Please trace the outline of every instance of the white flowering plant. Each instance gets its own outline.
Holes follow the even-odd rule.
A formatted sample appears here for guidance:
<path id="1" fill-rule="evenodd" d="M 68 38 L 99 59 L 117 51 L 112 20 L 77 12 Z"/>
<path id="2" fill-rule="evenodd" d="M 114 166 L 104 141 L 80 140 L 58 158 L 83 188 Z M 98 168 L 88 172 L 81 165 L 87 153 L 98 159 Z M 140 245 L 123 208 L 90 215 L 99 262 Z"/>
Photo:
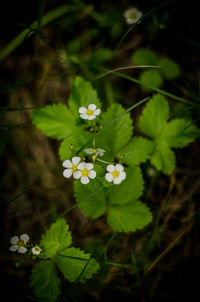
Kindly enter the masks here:
<path id="1" fill-rule="evenodd" d="M 114 104 L 106 109 L 102 109 L 102 104 L 99 99 L 96 91 L 91 84 L 80 77 L 76 77 L 72 84 L 72 91 L 69 97 L 68 106 L 61 104 L 48 105 L 41 109 L 33 112 L 31 116 L 33 122 L 39 130 L 50 137 L 60 140 L 59 155 L 65 169 L 60 171 L 60 177 L 64 176 L 65 178 L 74 180 L 74 195 L 79 206 L 85 215 L 94 219 L 106 213 L 108 223 L 115 231 L 127 233 L 142 228 L 150 223 L 152 215 L 148 206 L 139 200 L 143 194 L 144 184 L 141 165 L 148 161 L 158 170 L 166 174 L 171 174 L 175 167 L 175 154 L 172 148 L 183 148 L 199 136 L 199 130 L 186 119 L 170 119 L 170 112 L 168 103 L 162 95 L 157 94 L 150 98 L 140 101 L 126 110 L 119 104 Z M 131 118 L 130 111 L 147 100 L 139 121 L 139 126 L 142 136 L 133 135 L 133 122 Z"/>

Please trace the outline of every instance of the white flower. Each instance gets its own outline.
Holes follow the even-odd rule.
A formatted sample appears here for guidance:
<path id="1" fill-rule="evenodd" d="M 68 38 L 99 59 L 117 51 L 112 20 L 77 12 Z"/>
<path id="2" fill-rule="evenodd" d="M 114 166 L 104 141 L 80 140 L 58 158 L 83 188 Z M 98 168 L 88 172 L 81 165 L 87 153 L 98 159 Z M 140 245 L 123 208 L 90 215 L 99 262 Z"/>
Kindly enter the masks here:
<path id="1" fill-rule="evenodd" d="M 96 105 L 94 104 L 90 104 L 88 107 L 88 109 L 84 107 L 80 107 L 79 109 L 80 117 L 83 119 L 92 120 L 96 118 L 96 116 L 100 114 L 101 110 L 102 109 L 96 109 Z"/>
<path id="2" fill-rule="evenodd" d="M 41 252 L 41 248 L 38 246 L 36 246 L 32 248 L 32 253 L 35 255 L 39 255 Z"/>
<path id="3" fill-rule="evenodd" d="M 93 170 L 92 170 L 94 167 L 95 166 L 91 163 L 87 163 L 83 162 L 79 164 L 77 168 L 78 168 L 79 171 L 77 171 L 77 178 L 80 178 L 81 183 L 84 184 L 88 184 L 90 180 L 90 179 L 94 179 L 96 176 L 96 172 Z"/>
<path id="4" fill-rule="evenodd" d="M 18 251 L 19 253 L 23 253 L 27 252 L 27 248 L 25 246 L 26 244 L 29 240 L 29 236 L 26 234 L 22 234 L 20 237 L 16 236 L 12 237 L 10 241 L 12 245 L 11 245 L 9 250 L 15 252 L 13 251 Z"/>
<path id="5" fill-rule="evenodd" d="M 73 174 L 73 176 L 75 179 L 79 178 L 79 175 L 77 167 L 81 160 L 81 158 L 79 157 L 73 157 L 71 161 L 70 160 L 66 160 L 63 162 L 63 166 L 66 168 L 68 168 L 63 171 L 63 176 L 67 178 L 70 178 Z"/>
<path id="6" fill-rule="evenodd" d="M 143 15 L 142 12 L 137 9 L 133 7 L 129 9 L 124 12 L 124 16 L 126 20 L 126 23 L 130 25 L 136 23 L 141 17 Z"/>
<path id="7" fill-rule="evenodd" d="M 103 157 L 102 156 L 104 155 L 105 151 L 105 150 L 98 148 L 87 148 L 89 149 L 84 149 L 84 152 L 88 154 L 90 154 L 96 157 L 99 156 Z"/>
<path id="8" fill-rule="evenodd" d="M 106 168 L 108 172 L 108 173 L 105 174 L 105 179 L 109 182 L 113 182 L 115 184 L 120 184 L 126 177 L 126 173 L 124 172 L 124 168 L 121 164 L 117 164 L 115 165 L 111 164 L 106 167 Z"/>

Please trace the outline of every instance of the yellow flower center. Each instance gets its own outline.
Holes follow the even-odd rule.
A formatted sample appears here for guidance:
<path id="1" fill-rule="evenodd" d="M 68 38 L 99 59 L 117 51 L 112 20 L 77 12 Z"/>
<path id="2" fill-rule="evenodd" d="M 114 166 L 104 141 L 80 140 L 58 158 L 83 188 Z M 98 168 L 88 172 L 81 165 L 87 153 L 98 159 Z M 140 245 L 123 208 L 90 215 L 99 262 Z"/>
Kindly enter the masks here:
<path id="1" fill-rule="evenodd" d="M 92 153 L 95 154 L 96 154 L 97 150 L 98 149 L 92 149 Z"/>
<path id="2" fill-rule="evenodd" d="M 130 19 L 135 20 L 136 20 L 137 16 L 137 14 L 133 12 L 131 12 L 129 16 Z"/>
<path id="3" fill-rule="evenodd" d="M 39 247 L 35 247 L 35 251 L 40 251 L 40 248 Z"/>
<path id="4" fill-rule="evenodd" d="M 112 172 L 113 177 L 115 178 L 119 176 L 119 172 L 116 170 Z"/>
<path id="5" fill-rule="evenodd" d="M 17 243 L 18 246 L 21 247 L 25 245 L 25 242 L 23 240 L 19 240 Z"/>
<path id="6" fill-rule="evenodd" d="M 77 171 L 77 166 L 75 165 L 73 165 L 71 169 L 73 170 L 71 171 Z"/>
<path id="7" fill-rule="evenodd" d="M 86 114 L 89 116 L 93 115 L 93 110 L 89 109 L 88 108 Z"/>
<path id="8" fill-rule="evenodd" d="M 81 172 L 82 176 L 88 176 L 89 172 L 89 170 L 87 169 L 83 169 Z"/>

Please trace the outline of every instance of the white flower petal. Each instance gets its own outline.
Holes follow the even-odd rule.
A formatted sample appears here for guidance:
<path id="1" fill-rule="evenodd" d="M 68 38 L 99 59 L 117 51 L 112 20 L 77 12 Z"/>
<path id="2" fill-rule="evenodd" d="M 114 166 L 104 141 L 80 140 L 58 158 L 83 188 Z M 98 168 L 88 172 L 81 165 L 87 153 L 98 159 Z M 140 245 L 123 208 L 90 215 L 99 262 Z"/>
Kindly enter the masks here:
<path id="1" fill-rule="evenodd" d="M 84 114 L 86 114 L 87 110 L 85 107 L 80 107 L 79 109 L 79 113 Z"/>
<path id="2" fill-rule="evenodd" d="M 87 170 L 92 170 L 94 167 L 95 166 L 91 163 L 87 163 L 86 162 L 85 167 Z"/>
<path id="3" fill-rule="evenodd" d="M 29 241 L 29 236 L 26 234 L 22 234 L 20 237 L 20 239 L 26 242 Z"/>
<path id="4" fill-rule="evenodd" d="M 120 176 L 122 179 L 123 181 L 126 177 L 126 174 L 123 170 L 120 174 Z"/>
<path id="5" fill-rule="evenodd" d="M 107 173 L 105 174 L 105 178 L 108 182 L 112 182 L 114 177 L 113 176 L 111 173 Z"/>
<path id="6" fill-rule="evenodd" d="M 96 176 L 96 172 L 93 170 L 91 170 L 88 175 L 90 177 L 88 178 L 94 179 Z"/>
<path id="7" fill-rule="evenodd" d="M 95 104 L 91 104 L 88 106 L 88 110 L 89 109 L 93 111 L 97 110 L 96 109 L 96 105 Z"/>
<path id="8" fill-rule="evenodd" d="M 74 157 L 72 158 L 72 162 L 74 165 L 78 165 L 81 160 L 81 157 Z"/>
<path id="9" fill-rule="evenodd" d="M 84 149 L 83 151 L 88 154 L 93 154 L 93 149 L 91 148 L 87 148 L 89 149 Z"/>
<path id="10" fill-rule="evenodd" d="M 89 182 L 89 178 L 86 176 L 82 176 L 81 179 L 81 183 L 84 184 L 88 184 Z"/>
<path id="11" fill-rule="evenodd" d="M 102 109 L 98 109 L 94 111 L 94 115 L 96 116 L 100 114 L 101 110 Z"/>
<path id="12" fill-rule="evenodd" d="M 63 176 L 66 178 L 70 178 L 71 177 L 73 172 L 72 173 L 72 169 L 65 169 L 63 172 Z"/>
<path id="13" fill-rule="evenodd" d="M 79 116 L 83 119 L 88 119 L 88 115 L 84 114 L 82 114 Z"/>
<path id="14" fill-rule="evenodd" d="M 107 171 L 111 172 L 111 173 L 115 170 L 115 166 L 111 164 L 106 167 Z"/>
<path id="15" fill-rule="evenodd" d="M 115 169 L 120 172 L 124 170 L 124 167 L 120 164 L 116 164 Z"/>
<path id="16" fill-rule="evenodd" d="M 11 246 L 10 246 L 9 250 L 14 252 L 17 251 L 18 247 L 18 245 L 13 245 Z"/>
<path id="17" fill-rule="evenodd" d="M 71 168 L 72 166 L 72 164 L 70 160 L 66 160 L 63 162 L 63 166 L 66 168 Z"/>
<path id="18" fill-rule="evenodd" d="M 97 153 L 99 156 L 103 156 L 105 152 L 105 150 L 99 148 L 97 149 Z"/>
<path id="19" fill-rule="evenodd" d="M 21 253 L 22 253 L 22 254 L 27 252 L 27 248 L 26 248 L 22 246 L 18 248 L 18 252 Z"/>
<path id="20" fill-rule="evenodd" d="M 10 243 L 13 244 L 17 244 L 18 240 L 19 242 L 19 237 L 17 236 L 15 236 L 11 238 Z"/>
<path id="21" fill-rule="evenodd" d="M 76 179 L 79 179 L 81 176 L 81 171 L 76 171 L 73 173 L 73 177 Z"/>
<path id="22" fill-rule="evenodd" d="M 89 120 L 92 120 L 96 118 L 96 116 L 95 115 L 91 115 L 90 116 L 89 115 L 87 119 Z"/>
<path id="23" fill-rule="evenodd" d="M 41 248 L 37 246 L 36 246 L 32 248 L 32 253 L 36 255 L 39 255 L 41 251 Z"/>
<path id="24" fill-rule="evenodd" d="M 81 170 L 85 169 L 85 162 L 81 162 L 77 167 L 77 169 Z"/>
<path id="25" fill-rule="evenodd" d="M 115 178 L 114 177 L 113 183 L 116 184 L 120 184 L 122 182 L 122 178 L 119 176 Z"/>

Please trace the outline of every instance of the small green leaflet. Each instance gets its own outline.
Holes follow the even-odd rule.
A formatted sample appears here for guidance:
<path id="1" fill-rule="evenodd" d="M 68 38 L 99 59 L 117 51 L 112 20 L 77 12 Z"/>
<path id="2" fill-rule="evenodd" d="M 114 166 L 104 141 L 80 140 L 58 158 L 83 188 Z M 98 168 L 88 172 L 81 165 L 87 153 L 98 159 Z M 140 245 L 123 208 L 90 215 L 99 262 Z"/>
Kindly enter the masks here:
<path id="1" fill-rule="evenodd" d="M 33 124 L 41 131 L 48 136 L 49 136 L 56 139 L 62 139 L 72 135 L 75 130 L 77 129 L 75 125 L 75 120 L 69 110 L 65 105 L 61 104 L 55 104 L 51 105 L 48 105 L 45 107 L 37 111 L 32 112 L 31 117 Z"/>
<path id="2" fill-rule="evenodd" d="M 186 146 L 196 138 L 200 136 L 200 130 L 188 120 L 182 118 L 178 119 L 174 119 L 168 122 L 169 116 L 169 107 L 167 102 L 164 97 L 158 94 L 153 97 L 143 109 L 140 121 L 140 127 L 142 132 L 153 139 L 154 147 L 152 154 L 150 159 L 152 164 L 159 170 L 166 174 L 172 173 L 175 167 L 176 159 L 174 152 L 170 148 L 181 148 Z"/>
<path id="3" fill-rule="evenodd" d="M 41 261 L 36 264 L 32 271 L 31 278 L 31 286 L 33 289 L 35 296 L 39 297 L 44 299 L 44 301 L 48 300 L 50 302 L 55 302 L 58 296 L 61 292 L 60 287 L 60 280 L 57 275 L 53 261 L 49 260 L 45 260 L 47 261 Z"/>
<path id="4" fill-rule="evenodd" d="M 159 142 L 160 141 L 162 140 L 164 142 L 169 146 L 167 147 L 177 148 L 181 148 L 186 146 L 190 143 L 196 138 L 200 136 L 200 130 L 198 130 L 196 126 L 191 124 L 192 123 L 188 120 L 182 119 L 173 119 L 173 120 L 169 122 L 163 130 L 159 138 Z"/>
<path id="5" fill-rule="evenodd" d="M 109 203 L 108 201 L 109 206 L 115 205 L 118 204 L 124 204 L 130 201 L 134 201 L 138 199 L 142 194 L 143 190 L 143 180 L 141 171 L 139 167 L 133 167 L 125 169 L 126 174 L 126 178 L 121 184 L 117 185 L 113 185 L 110 187 L 108 189 Z"/>
<path id="6" fill-rule="evenodd" d="M 169 58 L 165 57 L 159 59 L 157 64 L 161 67 L 160 68 L 159 70 L 167 80 L 173 80 L 180 76 L 180 69 L 178 64 L 174 61 Z"/>
<path id="7" fill-rule="evenodd" d="M 87 108 L 89 104 L 94 104 L 98 107 L 96 108 L 101 108 L 101 103 L 98 98 L 96 90 L 92 87 L 91 83 L 86 81 L 82 78 L 80 77 L 76 77 L 72 84 L 72 90 L 71 94 L 69 98 L 69 105 L 71 113 L 76 117 L 80 116 L 79 115 L 79 108 L 83 106 Z"/>
<path id="8" fill-rule="evenodd" d="M 82 209 L 83 213 L 89 217 L 92 217 L 93 219 L 97 218 L 103 214 L 106 210 L 106 196 L 104 188 L 102 185 L 102 181 L 97 179 L 93 179 L 88 185 L 84 185 L 79 182 L 81 181 L 76 181 L 74 187 L 75 196 L 79 206 Z"/>
<path id="9" fill-rule="evenodd" d="M 122 158 L 123 162 L 131 166 L 137 165 L 141 163 L 146 161 L 150 156 L 151 152 L 152 153 L 154 145 L 153 144 L 151 141 L 145 138 L 141 137 L 133 137 L 129 143 L 118 152 L 117 156 L 119 159 Z"/>
<path id="10" fill-rule="evenodd" d="M 134 201 L 126 204 L 113 206 L 109 208 L 108 213 L 108 223 L 115 231 L 128 233 L 128 232 L 143 228 L 145 226 L 152 220 L 152 216 L 151 213 L 146 205 L 139 201 Z"/>
<path id="11" fill-rule="evenodd" d="M 86 143 L 92 136 L 89 132 L 84 131 L 80 129 L 79 130 L 79 131 L 74 132 L 72 136 L 69 137 L 62 141 L 59 148 L 59 155 L 61 160 L 63 161 L 67 159 L 71 159 L 73 155 L 74 156 L 75 156 L 77 151 L 82 147 L 82 145 Z M 90 147 L 92 146 L 87 146 L 84 148 Z"/>
<path id="12" fill-rule="evenodd" d="M 176 159 L 174 151 L 170 149 L 167 145 L 163 144 L 160 144 L 160 145 L 156 147 L 154 153 L 153 153 L 151 158 L 151 162 L 157 169 L 157 170 L 161 171 L 166 174 L 171 174 L 173 171 L 175 167 L 176 161 Z"/>
<path id="13" fill-rule="evenodd" d="M 132 135 L 133 128 L 132 123 L 132 121 L 130 117 L 130 114 L 128 113 L 119 118 L 103 131 L 103 133 L 99 135 L 101 138 L 103 135 L 104 140 L 109 147 L 110 145 L 110 151 L 113 153 L 117 152 L 120 149 L 129 141 Z M 118 104 L 114 104 L 108 109 L 106 113 L 103 114 L 102 121 L 102 125 L 103 127 L 113 120 L 115 118 L 121 113 L 125 110 L 123 108 L 122 106 Z M 97 137 L 97 141 L 98 143 L 98 135 Z"/>
<path id="14" fill-rule="evenodd" d="M 165 126 L 169 117 L 169 108 L 168 104 L 164 98 L 163 96 L 158 94 L 159 95 L 154 95 L 147 103 L 142 112 L 142 114 L 140 118 L 140 123 L 139 123 L 141 131 L 145 134 L 150 137 L 155 138 L 158 136 Z"/>
<path id="15" fill-rule="evenodd" d="M 56 255 L 55 260 L 59 268 L 62 272 L 65 278 L 72 282 L 79 281 L 84 283 L 85 279 L 91 278 L 94 273 L 99 269 L 99 265 L 93 258 L 92 259 L 90 254 L 85 254 L 84 252 L 77 248 L 72 247 L 72 248 L 67 249 L 59 254 Z"/>
<path id="16" fill-rule="evenodd" d="M 61 251 L 62 251 L 71 245 L 72 240 L 71 235 L 71 231 L 70 233 L 69 228 L 64 218 L 61 218 L 56 221 L 56 223 L 52 223 L 50 229 L 45 232 L 46 233 L 42 235 L 42 239 L 41 240 L 40 245 L 42 249 L 41 257 L 44 258 L 54 258 L 55 254 Z"/>

